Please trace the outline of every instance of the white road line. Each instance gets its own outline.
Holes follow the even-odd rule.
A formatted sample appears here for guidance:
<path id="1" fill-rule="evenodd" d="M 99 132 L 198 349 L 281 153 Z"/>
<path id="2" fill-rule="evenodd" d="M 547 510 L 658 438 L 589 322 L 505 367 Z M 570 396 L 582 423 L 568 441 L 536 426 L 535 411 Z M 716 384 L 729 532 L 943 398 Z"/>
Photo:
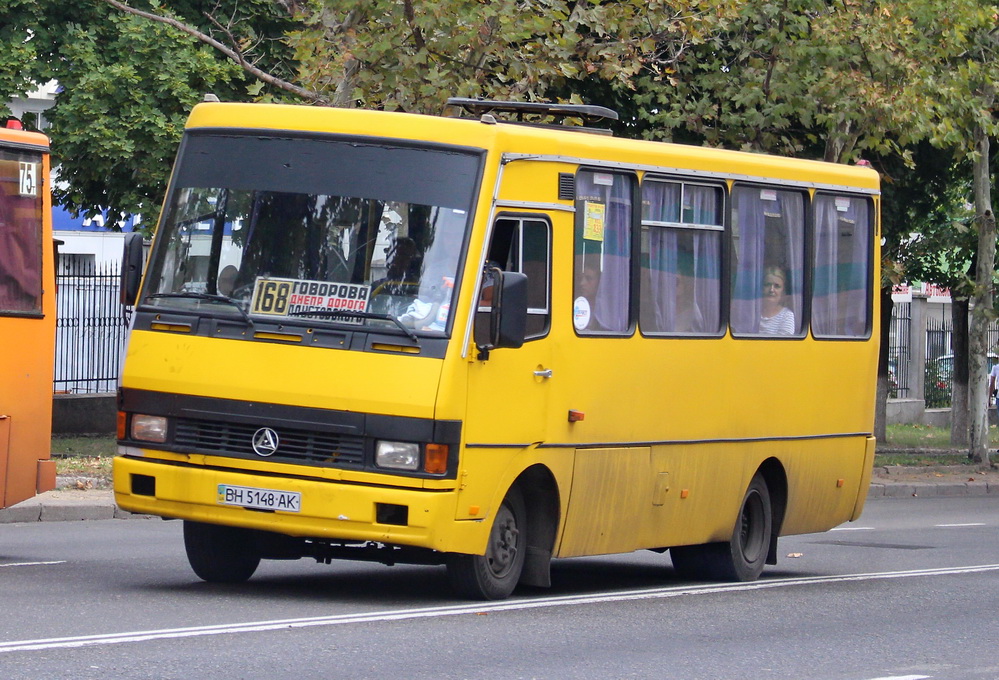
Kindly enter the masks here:
<path id="1" fill-rule="evenodd" d="M 967 574 L 999 571 L 999 564 L 959 567 L 818 577 L 804 577 L 718 585 L 713 584 L 646 589 L 613 593 L 547 597 L 535 599 L 397 610 L 331 616 L 259 621 L 166 629 L 4 642 L 0 643 L 0 653 L 86 647 L 90 646 L 217 635 L 375 622 L 400 621 L 462 615 L 603 603 L 661 599 L 731 592 L 762 590 L 792 586 L 821 585 L 825 584 Z"/>
<path id="2" fill-rule="evenodd" d="M 906 675 L 904 676 L 889 676 L 878 678 L 873 678 L 869 680 L 928 680 L 933 676 L 917 675 Z"/>
<path id="3" fill-rule="evenodd" d="M 65 564 L 66 560 L 62 560 L 58 561 L 49 561 L 29 562 L 7 563 L 0 563 L 0 568 L 5 567 L 39 566 L 44 566 L 61 564 Z"/>
<path id="4" fill-rule="evenodd" d="M 952 528 L 969 527 L 986 526 L 986 524 L 981 522 L 976 523 L 959 523 L 941 524 L 935 525 L 935 527 L 944 528 Z"/>
<path id="5" fill-rule="evenodd" d="M 831 531 L 868 531 L 875 530 L 875 527 L 870 527 L 860 526 L 856 527 L 850 526 L 844 526 L 842 527 L 837 527 L 830 530 Z"/>

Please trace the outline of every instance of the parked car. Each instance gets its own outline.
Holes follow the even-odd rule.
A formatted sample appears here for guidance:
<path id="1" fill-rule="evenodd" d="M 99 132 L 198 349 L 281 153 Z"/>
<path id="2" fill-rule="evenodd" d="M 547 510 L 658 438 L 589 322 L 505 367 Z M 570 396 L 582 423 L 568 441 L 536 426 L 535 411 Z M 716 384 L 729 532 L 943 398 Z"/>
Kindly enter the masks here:
<path id="1" fill-rule="evenodd" d="M 949 384 L 953 372 L 954 354 L 946 354 L 934 360 L 938 376 Z M 988 353 L 988 366 L 987 370 L 990 371 L 999 361 L 999 356 L 993 353 Z"/>

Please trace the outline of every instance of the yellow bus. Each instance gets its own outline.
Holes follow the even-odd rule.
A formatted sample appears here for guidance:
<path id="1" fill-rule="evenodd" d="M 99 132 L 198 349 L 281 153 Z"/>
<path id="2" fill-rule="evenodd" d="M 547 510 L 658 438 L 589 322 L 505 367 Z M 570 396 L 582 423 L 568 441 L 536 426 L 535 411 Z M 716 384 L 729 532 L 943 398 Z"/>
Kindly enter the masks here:
<path id="1" fill-rule="evenodd" d="M 186 552 L 196 575 L 208 581 L 244 581 L 263 559 L 304 557 L 445 565 L 455 591 L 471 598 L 504 599 L 518 584 L 549 587 L 551 559 L 668 548 L 676 571 L 695 578 L 751 580 L 776 561 L 778 536 L 822 531 L 860 517 L 872 468 L 878 309 L 879 178 L 872 169 L 618 138 L 593 131 L 593 121 L 617 115 L 600 107 L 455 100 L 472 115 L 460 118 L 284 105 L 204 103 L 191 112 L 141 286 L 125 281 L 138 299 L 120 387 L 119 452 L 114 468 L 116 503 L 127 510 L 183 520 Z M 586 124 L 572 127 L 520 124 L 527 113 L 579 116 Z"/>
<path id="2" fill-rule="evenodd" d="M 55 487 L 55 468 L 50 456 L 55 328 L 56 324 L 54 250 L 52 237 L 49 174 L 49 142 L 43 134 L 21 130 L 19 123 L 9 122 L 0 131 L 0 508 L 9 506 Z"/>

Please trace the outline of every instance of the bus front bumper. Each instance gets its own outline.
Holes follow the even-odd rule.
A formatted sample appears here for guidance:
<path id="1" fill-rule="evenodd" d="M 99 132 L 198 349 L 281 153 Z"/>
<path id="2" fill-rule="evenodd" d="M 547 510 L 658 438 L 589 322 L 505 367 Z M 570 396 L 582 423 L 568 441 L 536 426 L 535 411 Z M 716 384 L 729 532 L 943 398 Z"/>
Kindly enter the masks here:
<path id="1" fill-rule="evenodd" d="M 489 524 L 479 519 L 472 521 L 455 521 L 456 492 L 374 486 L 261 474 L 246 471 L 224 470 L 137 457 L 119 456 L 113 462 L 115 502 L 123 509 L 131 512 L 274 532 L 287 535 L 322 540 L 348 542 L 373 542 L 427 548 L 443 552 L 483 553 Z M 232 487 L 299 495 L 295 510 L 273 510 L 253 509 L 225 503 L 223 489 Z"/>

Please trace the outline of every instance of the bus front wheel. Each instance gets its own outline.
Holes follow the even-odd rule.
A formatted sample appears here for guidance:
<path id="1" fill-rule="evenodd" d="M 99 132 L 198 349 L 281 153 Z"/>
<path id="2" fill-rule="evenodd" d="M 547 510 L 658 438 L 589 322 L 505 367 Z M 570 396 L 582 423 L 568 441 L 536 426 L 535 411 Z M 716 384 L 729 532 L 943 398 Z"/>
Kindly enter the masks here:
<path id="1" fill-rule="evenodd" d="M 189 562 L 196 575 L 204 581 L 216 583 L 243 583 L 251 577 L 259 564 L 261 557 L 256 548 L 253 535 L 250 531 L 238 528 L 214 525 L 184 520 L 184 537 L 185 547 Z"/>
<path id="2" fill-rule="evenodd" d="M 758 473 L 752 480 L 744 496 L 731 539 L 727 542 L 671 548 L 670 552 L 675 570 L 684 577 L 731 581 L 754 581 L 760 576 L 766 561 L 772 529 L 773 513 L 769 489 L 763 476 Z"/>
<path id="3" fill-rule="evenodd" d="M 498 510 L 491 530 L 485 555 L 450 554 L 447 559 L 447 571 L 452 587 L 459 595 L 473 599 L 492 600 L 504 599 L 512 593 L 519 581 L 523 569 L 527 543 L 526 525 L 527 521 L 526 507 L 520 491 L 515 487 L 510 490 Z"/>

